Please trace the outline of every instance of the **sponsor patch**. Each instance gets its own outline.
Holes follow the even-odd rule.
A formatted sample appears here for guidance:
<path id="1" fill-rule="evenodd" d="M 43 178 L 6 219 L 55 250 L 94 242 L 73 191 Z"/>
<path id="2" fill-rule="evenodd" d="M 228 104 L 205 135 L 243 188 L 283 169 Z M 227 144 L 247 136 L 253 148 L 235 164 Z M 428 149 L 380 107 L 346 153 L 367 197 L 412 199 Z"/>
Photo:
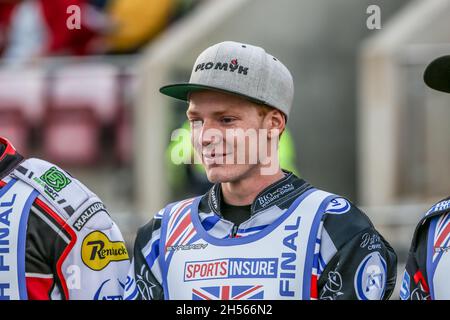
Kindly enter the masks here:
<path id="1" fill-rule="evenodd" d="M 52 167 L 44 173 L 40 178 L 43 181 L 54 190 L 54 191 L 59 192 L 71 183 L 71 179 L 68 178 L 63 172 L 59 170 L 55 167 Z"/>
<path id="2" fill-rule="evenodd" d="M 103 269 L 111 262 L 129 260 L 128 253 L 124 242 L 120 241 L 113 242 L 103 233 L 99 231 L 94 231 L 85 237 L 82 244 L 81 254 L 84 264 L 93 270 L 98 271 Z"/>
<path id="3" fill-rule="evenodd" d="M 55 167 L 52 167 L 44 173 L 40 178 L 36 176 L 31 179 L 38 184 L 43 188 L 45 193 L 52 199 L 55 200 L 60 197 L 59 192 L 70 184 L 72 181 L 66 174 Z"/>
<path id="4" fill-rule="evenodd" d="M 355 275 L 354 284 L 356 293 L 359 300 L 380 300 L 383 296 L 386 286 L 387 266 L 385 261 L 379 252 L 372 252 L 365 257 L 360 264 Z"/>
<path id="5" fill-rule="evenodd" d="M 279 199 L 286 194 L 291 192 L 295 190 L 294 184 L 290 183 L 289 183 L 269 192 L 264 193 L 263 195 L 257 198 L 257 202 L 258 204 L 261 208 L 265 208 L 269 206 L 270 204 Z"/>
<path id="6" fill-rule="evenodd" d="M 351 207 L 351 206 L 350 202 L 343 198 L 336 198 L 332 200 L 331 200 L 325 211 L 325 213 L 334 214 L 344 214 L 350 211 Z"/>
<path id="7" fill-rule="evenodd" d="M 80 231 L 92 217 L 96 214 L 101 211 L 107 212 L 106 208 L 102 202 L 96 202 L 89 206 L 79 217 L 74 223 L 73 226 L 77 231 Z"/>
<path id="8" fill-rule="evenodd" d="M 185 263 L 184 278 L 185 282 L 197 280 L 224 279 L 243 278 L 276 278 L 278 274 L 278 258 L 272 258 L 248 259 L 246 258 L 232 258 L 228 259 L 223 259 L 204 261 L 194 261 Z"/>
<path id="9" fill-rule="evenodd" d="M 364 233 L 361 238 L 361 242 L 360 247 L 362 248 L 366 248 L 370 251 L 382 248 L 381 239 L 379 235 L 374 233 L 373 234 L 369 233 Z"/>

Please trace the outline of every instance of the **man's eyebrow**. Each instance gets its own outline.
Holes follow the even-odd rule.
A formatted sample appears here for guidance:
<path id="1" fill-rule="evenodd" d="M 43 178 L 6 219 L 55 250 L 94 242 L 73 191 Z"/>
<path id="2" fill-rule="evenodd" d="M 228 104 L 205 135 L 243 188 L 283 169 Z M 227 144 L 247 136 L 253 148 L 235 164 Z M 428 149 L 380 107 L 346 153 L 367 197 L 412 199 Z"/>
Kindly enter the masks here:
<path id="1" fill-rule="evenodd" d="M 225 114 L 229 115 L 233 115 L 234 114 L 231 110 L 227 109 L 219 111 L 217 111 L 213 112 L 212 115 L 215 116 L 221 116 Z"/>
<path id="2" fill-rule="evenodd" d="M 210 116 L 216 117 L 223 116 L 225 114 L 232 114 L 232 111 L 226 109 L 224 110 L 216 111 L 211 113 Z M 198 116 L 201 114 L 195 111 L 188 110 L 186 113 L 186 114 L 189 118 L 189 116 L 195 117 L 193 116 Z"/>
<path id="3" fill-rule="evenodd" d="M 212 112 L 213 117 L 214 116 L 218 116 L 222 115 L 227 111 L 223 110 L 224 111 L 220 110 L 222 111 L 216 111 Z"/>
<path id="4" fill-rule="evenodd" d="M 198 114 L 199 113 L 194 111 L 188 110 L 186 112 L 186 116 L 197 116 Z"/>

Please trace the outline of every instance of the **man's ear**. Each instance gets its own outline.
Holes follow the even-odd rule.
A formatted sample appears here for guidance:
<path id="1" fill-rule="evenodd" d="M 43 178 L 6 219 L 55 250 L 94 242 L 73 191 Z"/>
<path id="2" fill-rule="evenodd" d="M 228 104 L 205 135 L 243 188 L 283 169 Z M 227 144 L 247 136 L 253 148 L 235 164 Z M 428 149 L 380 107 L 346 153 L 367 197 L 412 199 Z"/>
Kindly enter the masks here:
<path id="1" fill-rule="evenodd" d="M 270 138 L 279 137 L 284 130 L 285 130 L 286 122 L 286 118 L 284 114 L 280 111 L 276 109 L 273 109 L 266 115 L 266 119 L 268 128 L 268 138 Z"/>

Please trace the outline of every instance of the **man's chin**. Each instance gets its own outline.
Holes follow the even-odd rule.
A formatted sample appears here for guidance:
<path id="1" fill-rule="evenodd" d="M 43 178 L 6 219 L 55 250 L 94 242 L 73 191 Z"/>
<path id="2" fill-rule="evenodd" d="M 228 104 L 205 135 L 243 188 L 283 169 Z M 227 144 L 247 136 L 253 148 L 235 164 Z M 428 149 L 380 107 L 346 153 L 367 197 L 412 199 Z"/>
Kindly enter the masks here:
<path id="1" fill-rule="evenodd" d="M 211 173 L 206 175 L 210 183 L 214 183 L 212 184 L 226 182 L 226 177 L 225 177 L 221 174 L 215 173 Z"/>
<path id="2" fill-rule="evenodd" d="M 208 180 L 212 183 L 224 183 L 232 181 L 232 175 L 229 169 L 225 168 L 221 166 L 217 166 L 210 168 L 206 169 L 207 176 Z"/>
<path id="3" fill-rule="evenodd" d="M 248 167 L 230 166 L 220 165 L 215 166 L 206 168 L 205 167 L 208 180 L 212 183 L 224 183 L 235 182 L 241 179 L 245 176 L 248 171 Z"/>

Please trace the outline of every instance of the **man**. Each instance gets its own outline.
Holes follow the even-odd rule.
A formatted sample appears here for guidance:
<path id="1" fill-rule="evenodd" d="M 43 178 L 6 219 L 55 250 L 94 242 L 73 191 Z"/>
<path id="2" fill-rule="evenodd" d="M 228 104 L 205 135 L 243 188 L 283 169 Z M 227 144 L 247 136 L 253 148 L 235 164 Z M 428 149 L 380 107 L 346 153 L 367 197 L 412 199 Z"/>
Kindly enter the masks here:
<path id="1" fill-rule="evenodd" d="M 450 258 L 448 251 L 449 247 L 449 239 L 450 229 L 449 225 L 450 211 L 450 197 L 440 201 L 429 209 L 416 228 L 413 238 L 403 278 L 400 294 L 401 300 L 419 300 L 450 299 L 450 280 L 449 276 Z M 450 93 L 450 56 L 443 56 L 432 61 L 427 67 L 424 74 L 424 81 L 431 88 L 443 92 Z"/>
<path id="2" fill-rule="evenodd" d="M 191 123 L 193 148 L 200 157 L 208 177 L 215 184 L 205 195 L 170 204 L 159 212 L 148 224 L 139 230 L 135 245 L 129 284 L 125 296 L 129 299 L 387 299 L 393 290 L 396 275 L 396 255 L 390 246 L 375 229 L 367 217 L 346 199 L 317 189 L 290 172 L 281 170 L 278 165 L 277 149 L 259 155 L 257 161 L 250 161 L 255 152 L 259 153 L 267 145 L 277 145 L 286 124 L 293 100 L 293 79 L 287 68 L 277 59 L 258 47 L 234 42 L 223 42 L 206 49 L 197 59 L 188 84 L 169 85 L 160 89 L 162 93 L 189 102 L 187 115 Z M 258 131 L 256 147 L 250 143 L 236 147 L 242 131 L 247 132 Z M 245 161 L 238 161 L 240 154 L 244 154 Z"/>
<path id="3" fill-rule="evenodd" d="M 122 299 L 129 263 L 128 254 L 119 229 L 111 219 L 102 201 L 80 182 L 55 165 L 39 159 L 24 159 L 5 138 L 0 137 L 0 300 L 30 299 L 35 300 L 84 299 Z"/>

